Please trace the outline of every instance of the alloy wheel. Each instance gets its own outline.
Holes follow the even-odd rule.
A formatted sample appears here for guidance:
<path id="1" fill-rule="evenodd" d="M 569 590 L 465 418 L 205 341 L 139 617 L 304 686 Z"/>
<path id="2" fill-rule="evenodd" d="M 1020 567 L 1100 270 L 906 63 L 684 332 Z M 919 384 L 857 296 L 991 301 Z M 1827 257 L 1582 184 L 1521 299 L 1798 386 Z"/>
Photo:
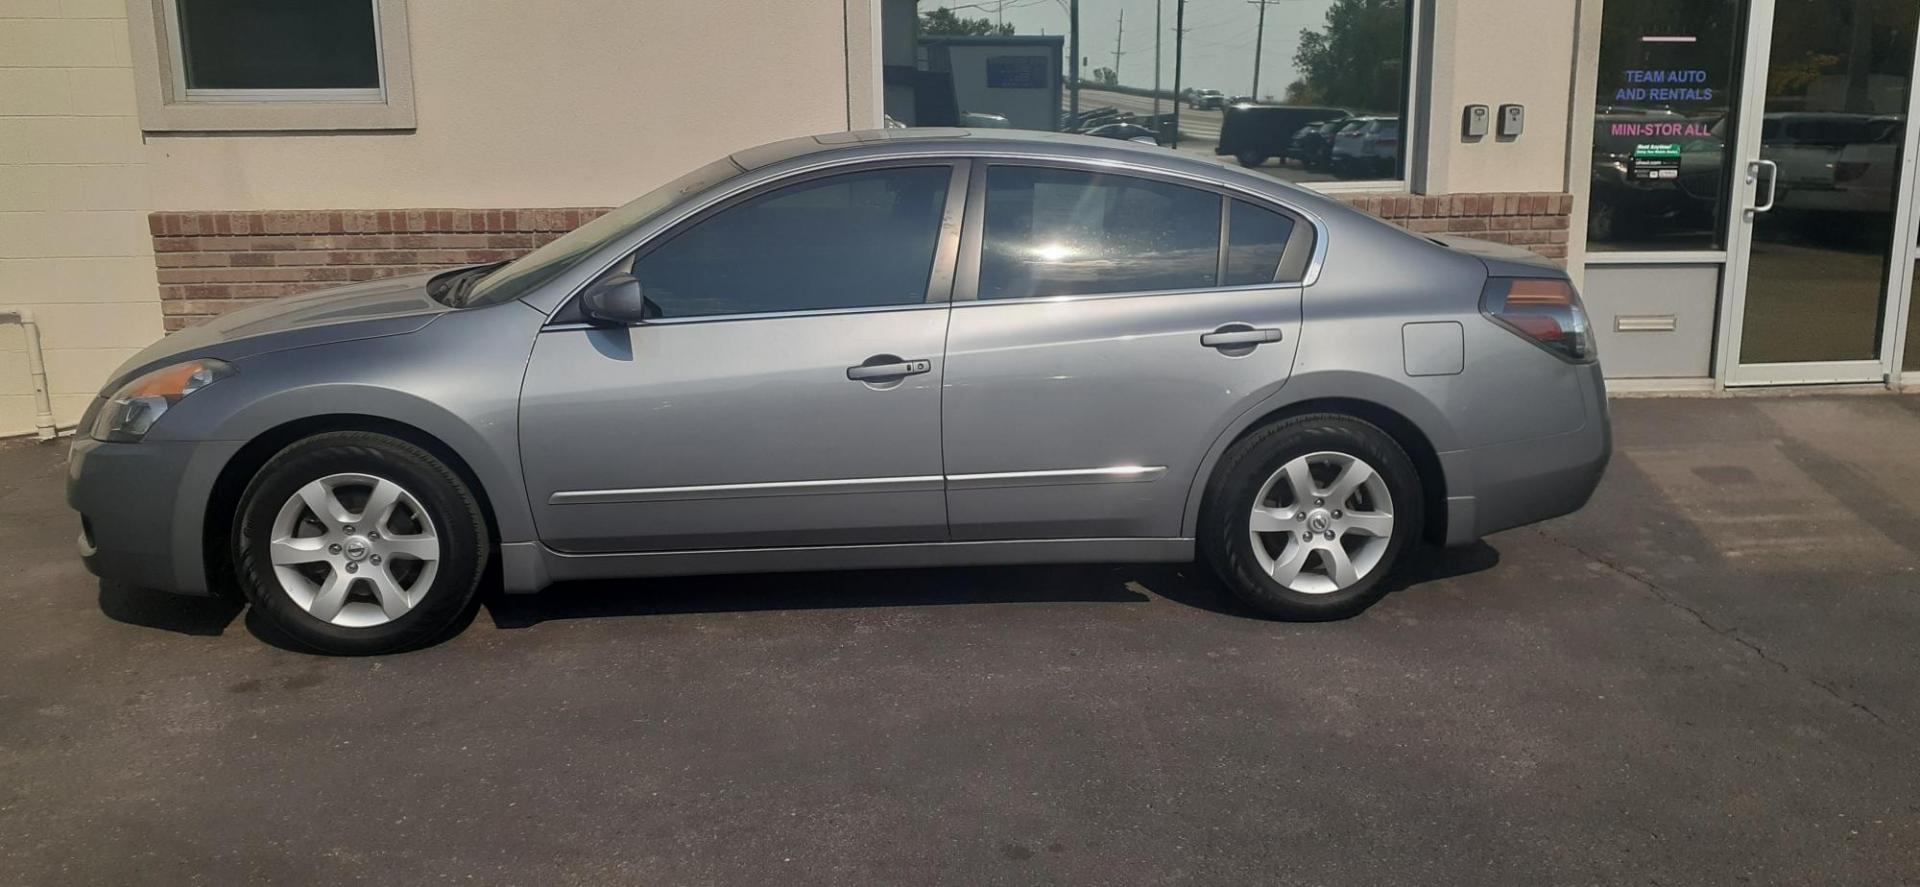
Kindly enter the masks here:
<path id="1" fill-rule="evenodd" d="M 1388 550 L 1395 523 L 1392 498 L 1383 477 L 1367 462 L 1346 453 L 1314 452 L 1290 460 L 1266 480 L 1255 498 L 1248 523 L 1253 551 L 1263 571 L 1287 589 L 1304 594 L 1328 594 L 1353 586 L 1379 567 Z"/>
<path id="2" fill-rule="evenodd" d="M 415 495 L 391 480 L 357 472 L 327 475 L 302 486 L 281 506 L 273 522 L 267 549 L 280 589 L 297 605 L 318 620 L 340 627 L 357 628 L 386 624 L 410 612 L 431 587 L 443 552 L 431 518 Z"/>

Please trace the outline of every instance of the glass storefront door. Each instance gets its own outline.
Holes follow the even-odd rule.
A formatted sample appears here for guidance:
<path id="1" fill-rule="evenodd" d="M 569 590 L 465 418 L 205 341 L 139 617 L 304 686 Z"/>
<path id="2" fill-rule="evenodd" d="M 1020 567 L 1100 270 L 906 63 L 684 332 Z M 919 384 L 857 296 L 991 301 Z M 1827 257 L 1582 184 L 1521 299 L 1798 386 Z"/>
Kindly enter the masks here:
<path id="1" fill-rule="evenodd" d="M 1744 200 L 1731 220 L 1722 365 L 1727 385 L 1878 382 L 1899 369 L 1892 366 L 1894 298 L 1909 289 L 1912 237 L 1904 235 L 1910 215 L 1913 141 L 1909 121 L 1920 0 L 1755 0 L 1750 4 L 1745 84 L 1740 104 L 1734 185 Z"/>

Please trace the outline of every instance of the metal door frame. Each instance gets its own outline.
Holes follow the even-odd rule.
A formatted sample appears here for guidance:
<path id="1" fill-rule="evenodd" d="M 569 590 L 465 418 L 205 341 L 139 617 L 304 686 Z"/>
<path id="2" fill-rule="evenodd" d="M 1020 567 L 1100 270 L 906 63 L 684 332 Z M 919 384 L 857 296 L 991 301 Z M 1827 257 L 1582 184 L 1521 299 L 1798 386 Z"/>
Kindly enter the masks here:
<path id="1" fill-rule="evenodd" d="M 1806 384 L 1863 383 L 1898 384 L 1915 260 L 1920 257 L 1914 226 L 1920 189 L 1915 189 L 1916 156 L 1920 143 L 1920 91 L 1913 78 L 1920 70 L 1914 63 L 1914 52 L 1920 51 L 1920 35 L 1909 55 L 1909 102 L 1896 182 L 1894 240 L 1883 289 L 1883 320 L 1878 359 L 1868 360 L 1741 364 L 1739 358 L 1753 236 L 1752 210 L 1768 177 L 1758 174 L 1760 146 L 1776 0 L 1750 0 L 1736 117 L 1737 128 L 1729 183 L 1734 202 L 1729 218 L 1727 259 L 1721 285 L 1719 335 L 1716 344 L 1716 373 L 1723 387 Z"/>

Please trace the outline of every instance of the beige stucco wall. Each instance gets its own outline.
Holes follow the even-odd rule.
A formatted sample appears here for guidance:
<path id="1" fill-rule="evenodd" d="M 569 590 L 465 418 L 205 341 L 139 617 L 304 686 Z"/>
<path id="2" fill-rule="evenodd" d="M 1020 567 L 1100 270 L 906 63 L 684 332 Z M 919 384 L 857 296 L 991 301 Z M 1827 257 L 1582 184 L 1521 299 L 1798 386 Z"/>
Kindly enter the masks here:
<path id="1" fill-rule="evenodd" d="M 1579 3 L 1574 0 L 1442 0 L 1432 5 L 1428 46 L 1431 64 L 1428 162 L 1423 190 L 1430 193 L 1566 191 L 1570 100 L 1574 92 L 1576 38 Z M 1461 139 L 1461 113 L 1466 104 L 1486 104 L 1492 108 L 1516 102 L 1526 107 L 1525 133 L 1510 142 L 1490 136 L 1469 144 Z M 1584 187 L 1584 175 L 1573 184 Z"/>
<path id="2" fill-rule="evenodd" d="M 149 178 L 134 109 L 125 9 L 121 0 L 3 0 L 0 4 L 0 306 L 29 308 L 40 325 L 57 424 L 72 425 L 111 369 L 161 334 L 161 318 L 146 214 L 151 206 Z M 20 328 L 0 325 L 0 436 L 33 431 L 33 401 Z"/>
<path id="3" fill-rule="evenodd" d="M 848 128 L 846 25 L 859 4 L 814 0 L 709 3 L 572 0 L 565 2 L 473 2 L 469 0 L 412 0 L 408 10 L 417 128 L 415 132 L 299 135 L 153 135 L 146 148 L 157 206 L 171 210 L 423 207 L 536 207 L 616 205 L 723 153 L 786 137 Z"/>

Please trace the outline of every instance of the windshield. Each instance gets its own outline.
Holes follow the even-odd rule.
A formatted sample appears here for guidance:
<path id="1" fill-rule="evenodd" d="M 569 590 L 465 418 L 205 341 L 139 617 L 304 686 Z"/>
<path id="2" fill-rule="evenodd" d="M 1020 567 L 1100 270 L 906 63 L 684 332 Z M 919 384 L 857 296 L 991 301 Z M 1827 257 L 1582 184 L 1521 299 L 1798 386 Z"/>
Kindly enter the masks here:
<path id="1" fill-rule="evenodd" d="M 464 304 L 469 307 L 496 304 L 521 297 L 553 279 L 568 269 L 581 257 L 595 251 L 604 244 L 673 207 L 686 197 L 714 186 L 744 171 L 729 158 L 723 158 L 684 175 L 564 235 L 481 279 L 472 289 Z"/>

